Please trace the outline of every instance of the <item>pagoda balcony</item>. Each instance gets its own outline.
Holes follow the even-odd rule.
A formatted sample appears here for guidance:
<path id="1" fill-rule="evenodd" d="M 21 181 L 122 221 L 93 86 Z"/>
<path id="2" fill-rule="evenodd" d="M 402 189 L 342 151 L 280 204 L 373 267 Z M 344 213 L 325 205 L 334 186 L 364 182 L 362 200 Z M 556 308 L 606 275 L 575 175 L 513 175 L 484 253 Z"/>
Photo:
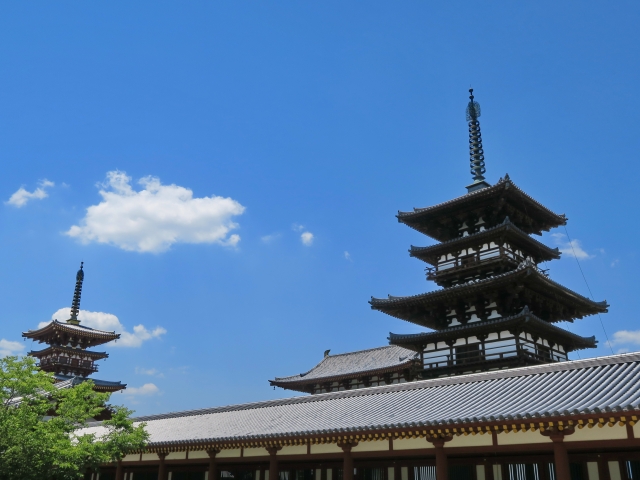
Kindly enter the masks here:
<path id="1" fill-rule="evenodd" d="M 479 343 L 448 347 L 423 353 L 423 378 L 429 378 L 441 376 L 494 369 L 559 362 L 568 360 L 566 353 L 554 347 L 545 346 L 521 339 L 518 344 L 505 345 L 503 341 Z"/>
<path id="2" fill-rule="evenodd" d="M 447 287 L 473 280 L 482 279 L 498 274 L 505 273 L 516 269 L 527 258 L 517 252 L 511 251 L 501 245 L 460 256 L 441 262 L 435 267 L 427 267 L 427 280 L 433 281 L 440 286 Z"/>
<path id="3" fill-rule="evenodd" d="M 80 371 L 85 375 L 87 375 L 98 371 L 97 367 L 92 361 L 66 357 L 66 356 L 55 356 L 41 359 L 37 366 L 47 371 Z"/>

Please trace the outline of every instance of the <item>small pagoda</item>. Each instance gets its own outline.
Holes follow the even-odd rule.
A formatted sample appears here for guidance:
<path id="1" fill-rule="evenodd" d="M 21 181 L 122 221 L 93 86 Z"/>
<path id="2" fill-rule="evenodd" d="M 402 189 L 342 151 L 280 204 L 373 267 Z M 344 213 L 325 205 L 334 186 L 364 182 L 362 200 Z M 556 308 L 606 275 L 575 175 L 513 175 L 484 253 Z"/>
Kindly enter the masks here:
<path id="1" fill-rule="evenodd" d="M 81 325 L 78 319 L 84 274 L 82 262 L 76 276 L 76 281 L 70 316 L 68 320 L 62 322 L 55 319 L 43 327 L 36 330 L 31 330 L 23 332 L 22 336 L 49 345 L 44 349 L 27 353 L 39 360 L 38 366 L 44 371 L 53 373 L 55 379 L 59 382 L 72 379 L 83 380 L 98 370 L 96 361 L 110 356 L 105 352 L 96 352 L 88 349 L 120 338 L 120 334 L 91 328 Z M 93 379 L 94 389 L 103 392 L 115 392 L 126 388 L 125 383 L 108 381 Z"/>
<path id="2" fill-rule="evenodd" d="M 595 337 L 587 338 L 576 335 L 555 325 L 562 321 L 572 322 L 585 316 L 607 312 L 608 303 L 593 301 L 551 280 L 546 269 L 539 268 L 541 263 L 560 258 L 560 252 L 530 237 L 566 224 L 567 218 L 551 211 L 518 188 L 507 175 L 491 186 L 485 179 L 485 166 L 479 120 L 480 108 L 471 91 L 466 113 L 469 130 L 470 163 L 473 179 L 465 195 L 434 206 L 397 214 L 398 221 L 440 242 L 429 247 L 410 247 L 409 254 L 427 264 L 427 280 L 435 282 L 441 289 L 413 296 L 371 298 L 371 308 L 429 329 L 419 334 L 390 334 L 389 343 L 417 352 L 420 356 L 421 376 L 427 378 L 568 360 L 569 352 L 597 346 Z"/>

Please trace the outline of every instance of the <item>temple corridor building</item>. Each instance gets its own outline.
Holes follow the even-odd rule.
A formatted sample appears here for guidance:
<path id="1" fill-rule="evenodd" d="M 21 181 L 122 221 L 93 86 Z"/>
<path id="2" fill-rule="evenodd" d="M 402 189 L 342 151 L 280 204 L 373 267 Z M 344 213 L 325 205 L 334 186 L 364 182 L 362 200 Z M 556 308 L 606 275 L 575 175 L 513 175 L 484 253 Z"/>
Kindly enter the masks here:
<path id="1" fill-rule="evenodd" d="M 597 346 L 595 337 L 581 337 L 558 325 L 607 312 L 608 303 L 594 301 L 550 279 L 542 263 L 560 258 L 560 252 L 531 237 L 564 225 L 568 220 L 527 195 L 506 175 L 493 185 L 487 183 L 479 121 L 480 109 L 471 92 L 467 113 L 472 181 L 464 195 L 434 206 L 397 214 L 398 221 L 437 241 L 435 245 L 409 248 L 409 255 L 427 264 L 426 278 L 441 288 L 417 295 L 370 299 L 372 309 L 425 328 L 420 334 L 390 334 L 388 346 L 330 356 L 329 349 L 317 365 L 304 373 L 269 380 L 272 386 L 312 394 L 285 399 L 141 417 L 151 437 L 147 447 L 85 477 L 91 480 L 640 480 L 640 352 L 569 361 L 569 353 Z M 105 428 L 97 422 L 84 432 L 101 435 Z"/>

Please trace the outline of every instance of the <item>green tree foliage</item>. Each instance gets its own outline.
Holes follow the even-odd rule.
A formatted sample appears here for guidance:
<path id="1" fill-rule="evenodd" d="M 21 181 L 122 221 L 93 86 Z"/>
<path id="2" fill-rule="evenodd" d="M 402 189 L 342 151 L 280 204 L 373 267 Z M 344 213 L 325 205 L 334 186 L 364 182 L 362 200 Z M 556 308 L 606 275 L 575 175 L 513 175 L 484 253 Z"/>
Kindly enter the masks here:
<path id="1" fill-rule="evenodd" d="M 32 357 L 8 357 L 0 359 L 0 480 L 63 479 L 81 479 L 85 472 L 121 458 L 128 452 L 143 447 L 149 437 L 142 424 L 135 427 L 129 417 L 132 412 L 124 407 L 109 406 L 112 419 L 104 421 L 97 437 L 92 428 L 81 430 L 90 421 L 102 413 L 111 394 L 92 391 L 93 382 L 86 381 L 69 388 L 56 388 L 51 375 L 40 370 Z"/>

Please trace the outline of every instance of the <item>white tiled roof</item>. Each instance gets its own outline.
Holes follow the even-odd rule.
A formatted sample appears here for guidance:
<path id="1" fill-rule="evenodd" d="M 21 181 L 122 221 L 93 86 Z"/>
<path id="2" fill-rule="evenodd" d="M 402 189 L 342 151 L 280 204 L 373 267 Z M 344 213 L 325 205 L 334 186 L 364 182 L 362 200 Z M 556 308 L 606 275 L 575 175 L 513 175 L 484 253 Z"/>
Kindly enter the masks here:
<path id="1" fill-rule="evenodd" d="M 306 373 L 280 378 L 276 377 L 274 382 L 297 382 L 341 376 L 391 368 L 408 364 L 418 356 L 416 352 L 397 346 L 384 346 L 378 348 L 327 356 L 318 364 Z"/>
<path id="2" fill-rule="evenodd" d="M 581 413 L 598 413 L 640 410 L 640 353 L 628 354 L 467 375 L 262 402 L 136 418 L 136 422 L 146 421 L 151 446 L 207 442 L 237 442 L 307 435 L 359 432 L 393 428 L 415 428 L 506 420 L 514 420 L 564 416 Z M 94 426 L 79 432 L 102 434 L 104 427 Z"/>

